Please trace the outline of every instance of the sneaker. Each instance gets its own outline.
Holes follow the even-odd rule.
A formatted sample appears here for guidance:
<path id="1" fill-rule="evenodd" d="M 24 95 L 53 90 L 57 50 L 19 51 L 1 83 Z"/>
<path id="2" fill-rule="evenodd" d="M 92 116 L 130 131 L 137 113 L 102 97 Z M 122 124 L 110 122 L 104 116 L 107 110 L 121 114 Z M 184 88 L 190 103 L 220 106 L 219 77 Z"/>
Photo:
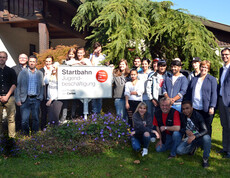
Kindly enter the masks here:
<path id="1" fill-rule="evenodd" d="M 157 140 L 156 139 L 155 137 L 151 137 L 150 141 L 153 143 Z"/>
<path id="2" fill-rule="evenodd" d="M 174 156 L 170 154 L 168 157 L 168 160 L 171 159 L 175 158 L 177 156 Z"/>
<path id="3" fill-rule="evenodd" d="M 147 148 L 143 148 L 142 154 L 142 158 L 143 157 L 148 154 L 148 149 Z"/>
<path id="4" fill-rule="evenodd" d="M 209 167 L 209 165 L 208 158 L 203 158 L 203 160 L 202 164 L 203 168 L 205 168 Z"/>

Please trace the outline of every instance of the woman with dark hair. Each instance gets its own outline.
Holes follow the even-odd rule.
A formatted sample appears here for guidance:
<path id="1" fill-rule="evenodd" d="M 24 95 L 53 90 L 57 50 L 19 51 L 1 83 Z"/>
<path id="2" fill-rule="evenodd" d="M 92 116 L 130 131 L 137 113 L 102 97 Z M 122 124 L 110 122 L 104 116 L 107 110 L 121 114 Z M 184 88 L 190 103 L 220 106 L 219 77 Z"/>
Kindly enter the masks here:
<path id="1" fill-rule="evenodd" d="M 131 132 L 131 138 L 132 146 L 135 151 L 139 151 L 141 148 L 141 144 L 143 144 L 143 149 L 142 156 L 144 156 L 148 154 L 148 148 L 150 141 L 151 135 L 154 134 L 155 134 L 158 139 L 159 137 L 159 133 L 158 135 L 157 131 L 153 130 L 153 127 L 151 115 L 147 112 L 147 107 L 146 103 L 142 102 L 140 102 L 137 107 L 135 112 L 133 115 L 133 119 L 132 117 L 134 127 L 134 131 Z"/>
<path id="2" fill-rule="evenodd" d="M 200 64 L 200 74 L 197 76 L 192 78 L 192 79 L 189 84 L 185 98 L 188 100 L 192 101 L 193 107 L 196 110 L 203 116 L 206 125 L 208 130 L 208 133 L 211 137 L 212 129 L 212 123 L 214 115 L 214 108 L 216 107 L 217 99 L 217 82 L 216 78 L 208 74 L 210 70 L 210 62 L 206 60 L 207 61 L 202 61 Z"/>
<path id="3" fill-rule="evenodd" d="M 138 79 L 142 81 L 144 84 L 144 86 L 143 101 L 147 104 L 148 108 L 148 113 L 152 114 L 150 113 L 152 113 L 153 105 L 151 101 L 149 100 L 146 89 L 147 89 L 147 80 L 150 73 L 152 73 L 152 70 L 149 68 L 150 66 L 151 61 L 149 59 L 145 58 L 143 58 L 142 61 L 142 73 L 141 71 L 138 75 Z"/>
<path id="4" fill-rule="evenodd" d="M 70 48 L 70 49 L 67 54 L 66 59 L 67 60 L 63 61 L 63 64 L 73 66 L 71 65 L 75 65 L 77 62 L 75 58 L 76 58 L 76 49 L 74 48 Z"/>
<path id="5" fill-rule="evenodd" d="M 136 69 L 132 69 L 130 73 L 131 81 L 127 82 L 126 81 L 125 88 L 125 94 L 124 92 L 125 98 L 125 105 L 127 110 L 128 116 L 128 122 L 132 128 L 132 118 L 133 114 L 135 111 L 138 105 L 142 100 L 142 96 L 144 91 L 144 85 L 142 81 L 138 80 L 138 74 Z"/>
<path id="6" fill-rule="evenodd" d="M 125 59 L 121 59 L 119 62 L 119 64 L 118 68 L 114 69 L 113 74 L 113 80 L 114 96 L 115 100 L 114 102 L 116 110 L 116 115 L 122 116 L 120 117 L 124 119 L 125 119 L 126 115 L 125 104 L 124 89 L 125 91 L 125 84 L 128 79 L 129 73 L 130 72 L 127 61 Z"/>

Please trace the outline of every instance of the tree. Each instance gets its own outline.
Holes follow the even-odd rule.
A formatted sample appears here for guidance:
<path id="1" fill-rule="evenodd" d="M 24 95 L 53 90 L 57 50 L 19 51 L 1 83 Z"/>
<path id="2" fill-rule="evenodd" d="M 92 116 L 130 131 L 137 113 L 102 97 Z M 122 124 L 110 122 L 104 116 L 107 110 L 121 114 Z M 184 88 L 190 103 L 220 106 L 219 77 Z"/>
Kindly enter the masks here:
<path id="1" fill-rule="evenodd" d="M 218 47 L 215 37 L 210 31 L 208 31 L 202 23 L 201 18 L 189 14 L 184 10 L 180 9 L 176 10 L 171 9 L 173 3 L 169 1 L 159 2 L 153 2 L 149 0 L 86 0 L 79 8 L 75 17 L 73 18 L 72 23 L 78 31 L 87 31 L 91 34 L 86 39 L 88 40 L 87 45 L 88 47 L 96 41 L 102 43 L 104 51 L 107 55 L 107 59 L 115 63 L 120 59 L 124 58 L 131 62 L 133 59 L 133 55 L 138 55 L 142 57 L 158 57 L 170 60 L 176 57 L 182 58 L 185 68 L 190 68 L 189 64 L 194 56 L 198 56 L 203 59 L 207 59 L 214 63 L 220 59 L 215 53 L 215 51 Z M 218 65 L 215 65 L 214 71 L 218 71 L 217 69 Z M 134 48 L 135 52 L 129 49 Z"/>

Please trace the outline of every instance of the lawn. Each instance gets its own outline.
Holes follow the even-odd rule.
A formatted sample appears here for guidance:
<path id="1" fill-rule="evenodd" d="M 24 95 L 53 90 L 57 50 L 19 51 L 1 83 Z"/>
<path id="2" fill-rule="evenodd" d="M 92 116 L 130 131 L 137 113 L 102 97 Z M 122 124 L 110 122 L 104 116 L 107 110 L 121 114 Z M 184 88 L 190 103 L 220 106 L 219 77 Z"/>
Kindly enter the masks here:
<path id="1" fill-rule="evenodd" d="M 119 148 L 106 150 L 105 152 L 91 156 L 84 156 L 74 153 L 68 153 L 55 155 L 53 154 L 45 154 L 36 158 L 32 158 L 24 154 L 17 157 L 0 157 L 0 177 L 229 177 L 230 173 L 230 160 L 221 158 L 223 157 L 215 151 L 221 149 L 221 128 L 218 114 L 213 121 L 213 127 L 212 148 L 210 158 L 210 168 L 205 169 L 201 166 L 202 154 L 202 150 L 198 149 L 194 156 L 184 155 L 167 161 L 168 152 L 164 153 L 156 153 L 154 148 L 156 144 L 151 144 L 149 150 L 149 154 L 143 158 L 142 158 L 140 153 L 133 152 L 130 146 L 125 147 L 121 144 Z"/>

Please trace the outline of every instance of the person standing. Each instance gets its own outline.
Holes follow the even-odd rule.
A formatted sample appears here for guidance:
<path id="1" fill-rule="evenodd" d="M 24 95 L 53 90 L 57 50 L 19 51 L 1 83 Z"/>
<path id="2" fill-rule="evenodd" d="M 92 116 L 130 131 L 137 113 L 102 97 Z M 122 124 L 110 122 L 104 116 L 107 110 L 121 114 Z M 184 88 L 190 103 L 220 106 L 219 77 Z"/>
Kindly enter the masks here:
<path id="1" fill-rule="evenodd" d="M 230 158 L 230 97 L 229 93 L 230 89 L 230 48 L 224 48 L 221 52 L 221 56 L 224 63 L 224 66 L 220 68 L 219 77 L 219 85 L 218 89 L 219 99 L 219 105 L 220 117 L 222 128 L 222 141 L 223 149 L 219 152 L 222 153 L 226 153 L 225 158 Z"/>
<path id="2" fill-rule="evenodd" d="M 125 120 L 126 118 L 125 101 L 124 90 L 125 92 L 125 85 L 128 80 L 129 74 L 130 72 L 127 61 L 125 59 L 121 59 L 119 62 L 119 64 L 118 68 L 114 69 L 113 74 L 113 89 L 114 93 L 113 97 L 115 98 L 114 104 L 116 109 L 116 115 L 119 116 Z"/>
<path id="3" fill-rule="evenodd" d="M 16 89 L 17 77 L 15 71 L 7 66 L 6 67 L 6 62 L 8 57 L 7 53 L 4 51 L 0 51 L 0 79 L 1 83 L 0 88 L 0 137 L 4 136 L 3 135 L 3 127 L 2 123 L 3 115 L 3 109 L 5 108 L 7 113 L 8 125 L 8 135 L 9 137 L 14 138 L 16 133 L 15 132 L 15 99 L 13 95 L 14 93 L 15 87 Z"/>
<path id="4" fill-rule="evenodd" d="M 16 72 L 17 78 L 19 74 L 23 69 L 28 67 L 28 56 L 26 54 L 22 53 L 23 54 L 20 54 L 18 59 L 19 63 L 18 65 L 12 67 L 12 68 Z M 15 104 L 16 106 L 15 122 L 16 124 L 16 131 L 20 131 L 21 129 L 21 118 L 20 107 Z"/>
<path id="5" fill-rule="evenodd" d="M 45 84 L 43 88 L 44 89 L 43 93 L 44 97 L 43 95 L 43 100 L 41 102 L 41 130 L 42 130 L 46 127 L 47 121 L 47 108 L 46 104 L 47 100 L 47 90 L 48 84 Z M 54 60 L 53 56 L 49 55 L 48 55 L 45 60 L 45 66 L 39 70 L 43 73 L 43 78 L 49 78 L 51 76 L 52 70 L 52 65 Z"/>
<path id="6" fill-rule="evenodd" d="M 181 62 L 177 60 L 173 60 L 171 64 L 171 67 L 172 75 L 168 75 L 165 79 L 163 85 L 163 92 L 164 96 L 171 99 L 171 101 L 172 107 L 180 112 L 181 112 L 181 103 L 183 99 L 183 97 L 186 93 L 186 92 L 188 85 L 188 81 L 186 77 L 181 73 L 180 74 L 181 66 Z"/>
<path id="7" fill-rule="evenodd" d="M 136 56 L 133 62 L 133 69 L 136 69 L 138 73 L 142 72 L 143 70 L 141 67 L 141 61 L 140 57 Z"/>
<path id="8" fill-rule="evenodd" d="M 39 120 L 40 102 L 42 101 L 43 97 L 43 75 L 41 71 L 36 69 L 37 61 L 37 60 L 36 56 L 30 56 L 28 62 L 28 69 L 25 69 L 20 72 L 18 77 L 17 86 L 15 94 L 15 100 L 17 105 L 20 106 L 21 115 L 22 119 L 22 131 L 23 131 L 25 135 L 29 135 L 29 121 L 30 113 L 32 116 L 32 131 L 36 133 L 39 129 Z"/>
<path id="9" fill-rule="evenodd" d="M 198 57 L 194 57 L 192 62 L 192 66 L 194 70 L 194 71 L 191 72 L 188 77 L 188 81 L 191 81 L 192 78 L 199 75 L 200 73 L 200 65 L 201 59 Z"/>
<path id="10" fill-rule="evenodd" d="M 187 100 L 192 101 L 193 108 L 200 113 L 203 117 L 208 130 L 208 133 L 211 138 L 212 128 L 212 123 L 214 116 L 214 108 L 216 107 L 217 99 L 217 82 L 216 78 L 207 73 L 210 71 L 210 62 L 208 61 L 202 61 L 200 64 L 200 70 L 201 70 L 199 75 L 195 77 L 193 77 L 189 84 L 185 98 Z"/>
<path id="11" fill-rule="evenodd" d="M 90 54 L 90 58 L 89 58 L 92 64 L 92 66 L 102 66 L 102 62 L 105 60 L 105 56 L 102 52 L 102 47 L 100 43 L 99 42 L 95 42 L 93 46 L 93 50 L 94 50 L 92 54 Z M 99 113 L 101 112 L 102 106 L 102 98 L 98 98 L 96 99 L 92 99 L 91 101 L 92 109 L 92 113 L 100 114 Z"/>

